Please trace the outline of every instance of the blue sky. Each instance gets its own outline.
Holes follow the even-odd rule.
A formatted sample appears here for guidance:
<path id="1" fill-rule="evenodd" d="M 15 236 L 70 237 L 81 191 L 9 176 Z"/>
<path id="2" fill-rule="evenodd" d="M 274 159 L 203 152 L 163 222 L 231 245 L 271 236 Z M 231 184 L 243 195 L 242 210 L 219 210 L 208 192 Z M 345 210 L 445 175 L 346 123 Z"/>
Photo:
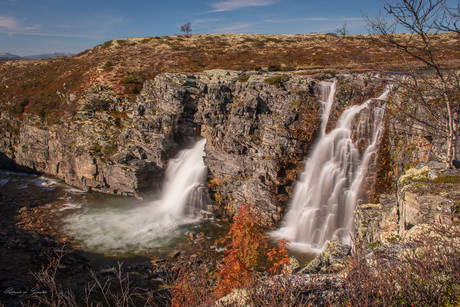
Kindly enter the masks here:
<path id="1" fill-rule="evenodd" d="M 159 36 L 180 34 L 180 25 L 191 21 L 192 34 L 211 33 L 251 33 L 274 34 L 305 34 L 313 32 L 332 32 L 346 22 L 350 34 L 367 33 L 362 16 L 363 12 L 372 15 L 379 12 L 380 1 L 376 0 L 212 0 L 152 0 L 148 1 L 140 0 L 28 0 L 0 0 L 0 52 L 16 54 L 21 56 L 45 53 L 53 51 L 77 53 L 109 40 L 130 37 Z"/>

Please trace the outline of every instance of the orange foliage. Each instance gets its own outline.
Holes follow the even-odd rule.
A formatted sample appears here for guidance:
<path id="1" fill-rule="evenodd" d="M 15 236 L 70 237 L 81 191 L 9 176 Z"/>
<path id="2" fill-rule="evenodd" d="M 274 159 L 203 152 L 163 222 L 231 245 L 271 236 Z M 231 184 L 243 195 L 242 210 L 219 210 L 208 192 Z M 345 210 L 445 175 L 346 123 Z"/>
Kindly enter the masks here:
<path id="1" fill-rule="evenodd" d="M 278 252 L 275 248 L 267 252 L 268 239 L 259 225 L 261 220 L 260 213 L 254 209 L 252 205 L 244 204 L 240 208 L 232 223 L 228 236 L 223 239 L 217 241 L 216 244 L 221 243 L 225 244 L 225 256 L 222 261 L 223 263 L 218 272 L 218 279 L 219 283 L 215 289 L 217 297 L 221 297 L 229 293 L 234 289 L 239 289 L 249 284 L 254 279 L 254 271 L 257 264 L 262 258 L 267 256 L 273 263 L 273 268 L 272 272 L 276 272 L 276 270 L 284 264 L 289 262 L 287 248 L 288 241 L 280 240 L 279 245 L 280 249 Z"/>
<path id="2" fill-rule="evenodd" d="M 187 270 L 184 269 L 180 271 L 178 279 L 174 283 L 172 292 L 171 305 L 172 307 L 189 306 L 203 306 L 210 305 L 214 300 L 214 298 L 208 294 L 209 281 L 206 280 L 204 276 L 198 276 Z"/>
<path id="3" fill-rule="evenodd" d="M 278 242 L 278 250 L 274 248 L 269 251 L 268 251 L 267 255 L 269 259 L 273 264 L 273 266 L 269 271 L 274 274 L 277 273 L 286 273 L 284 269 L 290 262 L 288 254 L 288 250 L 287 248 L 289 243 L 290 242 L 284 239 L 280 239 Z"/>

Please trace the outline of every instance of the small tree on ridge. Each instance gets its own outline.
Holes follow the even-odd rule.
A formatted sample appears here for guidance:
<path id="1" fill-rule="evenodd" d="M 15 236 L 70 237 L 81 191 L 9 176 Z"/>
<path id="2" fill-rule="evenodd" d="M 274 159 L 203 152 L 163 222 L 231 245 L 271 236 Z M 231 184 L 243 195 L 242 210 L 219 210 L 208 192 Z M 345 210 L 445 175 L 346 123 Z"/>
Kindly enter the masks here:
<path id="1" fill-rule="evenodd" d="M 191 23 L 189 22 L 185 24 L 180 26 L 181 30 L 180 28 L 180 31 L 185 33 L 187 35 L 192 31 L 191 27 Z"/>

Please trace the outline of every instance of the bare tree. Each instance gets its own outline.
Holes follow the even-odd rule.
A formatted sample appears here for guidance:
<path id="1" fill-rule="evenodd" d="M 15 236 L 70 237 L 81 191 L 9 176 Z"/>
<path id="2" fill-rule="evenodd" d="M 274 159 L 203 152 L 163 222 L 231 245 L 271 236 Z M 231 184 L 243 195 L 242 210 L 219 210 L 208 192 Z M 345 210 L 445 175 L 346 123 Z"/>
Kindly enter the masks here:
<path id="1" fill-rule="evenodd" d="M 394 60 L 400 60 L 398 70 L 405 70 L 404 76 L 399 78 L 391 78 L 396 84 L 396 94 L 394 100 L 394 106 L 419 126 L 429 129 L 447 141 L 447 149 L 445 161 L 448 168 L 458 165 L 457 154 L 457 146 L 458 126 L 460 111 L 459 101 L 460 97 L 459 72 L 450 68 L 458 64 L 459 44 L 460 35 L 459 30 L 460 7 L 454 9 L 447 7 L 447 0 L 404 0 L 397 2 L 382 0 L 382 9 L 377 17 L 371 18 L 364 16 L 369 28 L 370 39 L 382 48 L 386 49 L 394 55 Z M 386 64 L 376 60 L 379 71 L 395 70 Z M 410 34 L 396 34 L 400 29 Z M 416 104 L 418 112 L 414 112 Z"/>
<path id="2" fill-rule="evenodd" d="M 181 27 L 180 31 L 185 33 L 187 35 L 192 31 L 191 27 L 191 23 L 189 22 L 185 24 L 180 26 Z"/>
<path id="3" fill-rule="evenodd" d="M 344 37 L 349 34 L 348 30 L 346 29 L 347 23 L 345 23 L 347 22 L 343 23 L 341 27 L 336 29 L 334 32 L 335 33 L 343 37 Z"/>

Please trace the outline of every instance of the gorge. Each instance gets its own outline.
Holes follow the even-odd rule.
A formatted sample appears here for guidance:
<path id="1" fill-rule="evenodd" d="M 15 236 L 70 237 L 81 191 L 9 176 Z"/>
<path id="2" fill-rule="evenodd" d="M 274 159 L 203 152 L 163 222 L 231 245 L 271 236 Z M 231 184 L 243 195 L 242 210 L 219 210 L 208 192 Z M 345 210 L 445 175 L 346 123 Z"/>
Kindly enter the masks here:
<path id="1" fill-rule="evenodd" d="M 289 238 L 293 249 L 318 253 L 327 250 L 305 267 L 302 274 L 342 270 L 345 264 L 322 260 L 329 252 L 331 260 L 337 253 L 333 240 L 349 243 L 349 234 L 354 232 L 356 241 L 371 245 L 414 228 L 428 219 L 435 221 L 450 221 L 460 199 L 457 170 L 446 170 L 442 161 L 445 142 L 430 137 L 434 132 L 406 125 L 384 101 L 388 91 L 387 81 L 369 74 L 345 74 L 313 76 L 296 73 L 212 70 L 194 74 L 166 73 L 144 83 L 142 91 L 134 99 L 121 99 L 109 88 L 99 87 L 90 91 L 72 119 L 61 123 L 47 123 L 32 114 L 19 118 L 2 112 L 3 135 L 0 139 L 2 167 L 15 171 L 47 173 L 94 196 L 96 192 L 132 197 L 117 198 L 117 205 L 105 204 L 102 197 L 96 197 L 97 206 L 80 209 L 60 194 L 58 202 L 17 201 L 19 196 L 9 196 L 8 183 L 0 193 L 4 203 L 22 204 L 16 217 L 2 220 L 2 228 L 16 219 L 20 221 L 5 230 L 8 234 L 6 256 L 26 248 L 22 242 L 46 242 L 33 245 L 34 263 L 43 263 L 44 250 L 53 251 L 61 239 L 85 250 L 111 255 L 115 252 L 146 252 L 149 256 L 161 250 L 163 257 L 177 261 L 185 256 L 173 246 L 190 235 L 195 241 L 198 232 L 210 230 L 194 224 L 201 215 L 230 220 L 241 204 L 250 203 L 260 212 L 264 226 L 271 229 L 283 226 L 272 234 L 277 238 Z M 154 284 L 161 274 L 152 271 L 162 259 L 128 265 L 131 271 Z M 73 274 L 95 260 L 86 258 L 77 252 L 61 271 Z M 48 217 L 65 217 L 67 232 L 63 236 L 58 224 L 44 225 L 35 221 Z M 348 257 L 349 249 L 342 246 L 343 257 Z M 105 267 L 98 274 L 108 274 Z M 445 183 L 434 180 L 451 180 L 455 181 Z M 311 189 L 315 184 L 324 189 Z M 403 175 L 395 188 L 395 180 Z M 151 191 L 161 191 L 152 197 Z"/>
<path id="2" fill-rule="evenodd" d="M 78 101 L 79 108 L 69 121 L 51 124 L 40 121 L 36 115 L 27 114 L 21 118 L 2 113 L 3 134 L 0 139 L 1 165 L 6 169 L 47 173 L 81 190 L 142 198 L 145 193 L 159 188 L 164 180 L 169 181 L 167 166 L 177 160 L 171 159 L 187 144 L 191 144 L 199 137 L 203 138 L 205 156 L 196 176 L 202 178 L 206 169 L 208 174 L 205 180 L 210 200 L 203 203 L 202 208 L 223 219 L 230 219 L 242 203 L 253 204 L 261 214 L 264 226 L 273 229 L 279 225 L 285 215 L 289 225 L 305 224 L 298 219 L 310 213 L 300 213 L 305 203 L 312 203 L 305 207 L 318 208 L 320 202 L 332 206 L 317 213 L 318 225 L 309 224 L 310 230 L 282 230 L 294 242 L 308 242 L 319 250 L 329 239 L 339 239 L 346 242 L 352 230 L 353 209 L 356 204 L 377 203 L 382 193 L 393 194 L 395 182 L 407 163 L 414 161 L 427 162 L 433 159 L 440 161 L 445 143 L 426 137 L 434 132 L 427 130 L 411 130 L 391 112 L 383 117 L 380 105 L 387 81 L 368 74 L 336 75 L 335 79 L 327 76 L 311 76 L 300 73 L 264 72 L 243 72 L 223 70 L 212 70 L 194 74 L 166 73 L 145 82 L 142 91 L 134 99 L 120 99 L 112 89 L 104 87 L 94 88 Z M 174 216 L 181 216 L 181 193 L 164 192 L 164 203 L 174 202 L 167 211 Z M 334 230 L 343 229 L 341 234 L 332 235 L 334 231 L 325 229 L 315 235 L 315 229 L 321 229 L 328 217 Z M 174 187 L 184 184 L 179 190 L 185 191 L 186 176 L 179 173 L 178 178 L 184 182 L 174 183 Z M 326 189 L 312 194 L 311 186 L 316 184 Z M 332 222 L 335 213 L 344 219 L 340 222 Z M 310 242 L 305 236 L 316 239 Z"/>
<path id="3" fill-rule="evenodd" d="M 181 144 L 199 135 L 207 138 L 204 161 L 209 171 L 207 185 L 214 203 L 210 210 L 221 216 L 231 216 L 238 204 L 252 203 L 262 212 L 266 226 L 272 227 L 280 221 L 286 201 L 292 196 L 293 186 L 303 167 L 305 155 L 310 151 L 316 136 L 321 134 L 321 104 L 316 97 L 319 92 L 318 81 L 307 76 L 292 74 L 241 74 L 237 72 L 216 70 L 198 74 L 161 74 L 152 81 L 146 81 L 143 90 L 134 103 L 118 100 L 109 89 L 99 88 L 89 95 L 88 99 L 113 100 L 104 110 L 91 110 L 87 104 L 82 104 L 74 120 L 60 125 L 43 126 L 37 123 L 33 117 L 25 117 L 21 122 L 13 117 L 4 119 L 17 128 L 18 134 L 6 131 L 1 142 L 2 150 L 10 157 L 4 157 L 4 166 L 12 158 L 17 164 L 35 171 L 51 174 L 71 185 L 82 189 L 121 195 L 138 195 L 144 190 L 160 186 L 167 160 L 178 152 Z M 348 106 L 358 103 L 375 95 L 383 86 L 381 80 L 364 77 L 341 78 L 336 95 L 336 102 L 332 105 L 327 130 L 334 126 L 343 110 Z"/>

